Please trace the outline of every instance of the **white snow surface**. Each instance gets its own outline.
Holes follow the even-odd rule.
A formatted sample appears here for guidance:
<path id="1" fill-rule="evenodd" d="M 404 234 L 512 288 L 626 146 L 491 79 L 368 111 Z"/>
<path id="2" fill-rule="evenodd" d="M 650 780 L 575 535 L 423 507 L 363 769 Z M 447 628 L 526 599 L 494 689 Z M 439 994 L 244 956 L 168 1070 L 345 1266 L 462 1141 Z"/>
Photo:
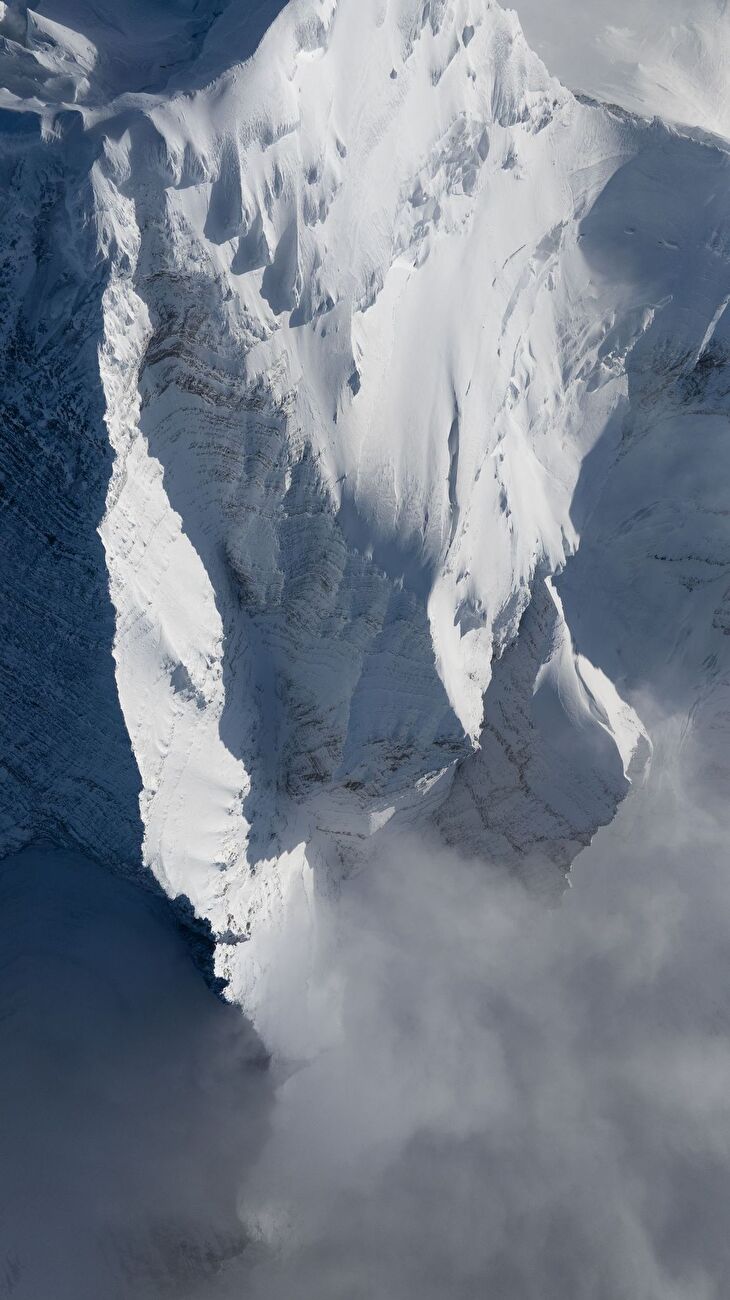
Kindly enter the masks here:
<path id="1" fill-rule="evenodd" d="M 609 7 L 598 0 L 558 0 L 557 4 L 538 0 L 516 0 L 515 5 L 529 41 L 550 67 L 572 89 L 619 103 L 642 115 L 660 117 L 727 137 L 730 132 L 730 82 L 727 69 L 730 56 L 730 8 L 727 0 L 614 0 Z"/>
<path id="2" fill-rule="evenodd" d="M 105 47 L 98 5 L 3 18 L 5 224 L 12 348 L 52 360 L 51 381 L 70 386 L 68 321 L 85 341 L 77 383 L 100 394 L 88 424 L 114 460 L 96 519 L 72 470 L 73 502 L 90 533 L 99 524 L 111 594 L 116 692 L 139 776 L 143 860 L 171 895 L 186 894 L 218 938 L 218 972 L 282 1054 L 306 1054 L 306 1008 L 282 1007 L 270 954 L 294 915 L 296 942 L 309 943 L 320 893 L 333 894 L 386 837 L 426 818 L 464 852 L 506 864 L 549 894 L 646 765 L 652 744 L 640 719 L 642 691 L 660 686 L 675 712 L 714 720 L 708 763 L 726 755 L 729 536 L 726 497 L 730 267 L 728 157 L 723 110 L 667 114 L 716 133 L 703 137 L 572 95 L 530 50 L 515 13 L 483 0 L 290 0 L 253 53 L 256 9 L 234 2 L 189 30 L 184 4 L 174 9 L 189 42 L 175 67 L 157 48 L 162 9 L 146 8 L 145 64 L 135 64 L 122 31 Z M 68 791 L 64 764 L 44 774 L 44 807 L 59 809 L 44 830 L 98 852 L 98 825 L 130 808 L 115 775 L 123 750 L 89 705 L 87 756 L 95 778 Z M 35 742 L 23 698 L 14 706 L 2 827 L 8 847 L 39 832 L 16 776 Z M 39 475 L 73 441 L 76 388 L 39 442 Z M 60 609 L 88 587 L 80 559 L 57 594 Z M 27 252 L 12 242 L 20 213 L 31 221 Z"/>

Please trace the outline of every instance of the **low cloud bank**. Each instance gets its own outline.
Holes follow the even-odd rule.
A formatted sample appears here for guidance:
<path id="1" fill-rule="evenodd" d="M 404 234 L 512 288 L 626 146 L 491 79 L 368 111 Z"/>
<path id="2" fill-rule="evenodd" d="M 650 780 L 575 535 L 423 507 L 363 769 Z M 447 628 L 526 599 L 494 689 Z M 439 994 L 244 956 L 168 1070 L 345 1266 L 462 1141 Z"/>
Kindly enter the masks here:
<path id="1" fill-rule="evenodd" d="M 229 1294 L 272 1300 L 386 1297 L 390 1300 L 469 1300 L 480 1295 L 518 1300 L 720 1300 L 730 1273 L 730 1040 L 728 1033 L 730 883 L 722 811 L 692 786 L 693 743 L 669 723 L 662 730 L 651 777 L 576 864 L 573 888 L 552 912 L 514 883 L 426 842 L 401 840 L 344 888 L 335 908 L 321 917 L 314 975 L 295 957 L 288 972 L 293 983 L 309 978 L 325 1048 L 280 1087 L 269 1139 L 241 1194 L 241 1215 L 255 1242 L 228 1277 Z M 279 961 L 304 950 L 283 933 Z"/>
<path id="2" fill-rule="evenodd" d="M 576 864 L 572 888 L 552 911 L 504 875 L 460 858 L 428 840 L 394 840 L 318 916 L 314 953 L 295 924 L 282 930 L 278 954 L 281 1020 L 272 1012 L 272 1037 L 312 1048 L 312 1058 L 261 1068 L 261 1047 L 239 1012 L 214 1000 L 169 919 L 137 891 L 68 855 L 25 854 L 3 868 L 2 1222 L 0 1226 L 0 1296 L 30 1300 L 407 1300 L 723 1300 L 730 1271 L 730 1016 L 730 882 L 722 789 L 712 794 L 705 755 L 671 722 L 662 728 L 650 778 Z M 306 1033 L 297 1035 L 283 994 L 308 982 Z"/>

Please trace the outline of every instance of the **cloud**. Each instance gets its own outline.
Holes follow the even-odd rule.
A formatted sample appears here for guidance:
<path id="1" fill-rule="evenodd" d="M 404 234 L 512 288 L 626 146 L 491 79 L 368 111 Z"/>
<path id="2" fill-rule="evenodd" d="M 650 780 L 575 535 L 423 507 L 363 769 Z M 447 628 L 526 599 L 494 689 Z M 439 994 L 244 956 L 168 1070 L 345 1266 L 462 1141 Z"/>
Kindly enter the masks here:
<path id="1" fill-rule="evenodd" d="M 726 71 L 730 44 L 727 0 L 614 0 L 610 6 L 596 0 L 515 0 L 511 7 L 517 10 L 527 39 L 553 73 L 572 89 L 615 102 L 644 116 L 658 115 L 720 134 L 730 134 L 730 93 Z"/>
<path id="2" fill-rule="evenodd" d="M 230 1295 L 292 1300 L 387 1296 L 389 1300 L 459 1300 L 484 1295 L 505 1300 L 720 1300 L 730 1264 L 725 1218 L 730 1195 L 730 1049 L 726 1000 L 730 963 L 727 935 L 730 894 L 722 820 L 691 786 L 696 757 L 670 721 L 661 730 L 651 778 L 576 864 L 573 887 L 558 908 L 548 911 L 516 883 L 421 840 L 396 841 L 347 885 L 321 921 L 314 970 L 294 965 L 290 977 L 330 991 L 317 1003 L 328 1047 L 280 1086 L 269 1139 L 241 1194 L 241 1215 L 254 1243 L 229 1276 Z M 277 960 L 287 963 L 286 933 Z"/>
<path id="3" fill-rule="evenodd" d="M 730 1044 L 728 1018 L 730 896 L 722 789 L 713 790 L 701 745 L 671 719 L 652 729 L 657 742 L 651 775 L 575 865 L 573 887 L 552 910 L 499 870 L 461 859 L 430 838 L 382 838 L 376 857 L 331 900 L 318 903 L 315 939 L 303 942 L 299 907 L 281 934 L 272 1038 L 310 1047 L 308 1062 L 278 1060 L 262 1071 L 260 1047 L 239 1013 L 212 998 L 158 904 L 71 855 L 27 854 L 3 866 L 2 1168 L 11 1170 L 0 1228 L 0 1294 L 16 1300 L 129 1300 L 476 1300 L 722 1300 L 730 1265 L 726 1207 L 730 1201 Z M 288 1013 L 286 990 L 305 987 L 306 1036 Z"/>

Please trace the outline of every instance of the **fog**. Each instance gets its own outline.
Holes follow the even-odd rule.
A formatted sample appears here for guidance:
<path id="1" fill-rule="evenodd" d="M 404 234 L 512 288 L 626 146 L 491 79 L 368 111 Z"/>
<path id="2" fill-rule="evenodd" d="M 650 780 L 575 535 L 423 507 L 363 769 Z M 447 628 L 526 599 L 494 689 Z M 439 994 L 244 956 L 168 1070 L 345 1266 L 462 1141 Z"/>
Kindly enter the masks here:
<path id="1" fill-rule="evenodd" d="M 572 888 L 552 910 L 497 868 L 463 861 L 428 838 L 391 839 L 331 903 L 318 906 L 315 948 L 300 941 L 294 913 L 276 951 L 281 988 L 308 985 L 310 1060 L 264 1062 L 260 1044 L 239 1011 L 217 1001 L 190 960 L 188 947 L 159 901 L 75 857 L 41 849 L 6 862 L 2 879 L 2 1217 L 0 1223 L 0 1294 L 19 1300 L 150 1300 L 154 1297 L 270 1300 L 443 1300 L 487 1296 L 511 1300 L 721 1300 L 730 1274 L 730 1048 L 728 1016 L 730 890 L 722 800 L 713 805 L 704 766 L 702 796 L 692 780 L 700 758 L 692 735 L 671 719 L 660 726 L 651 775 L 575 864 Z"/>
<path id="2" fill-rule="evenodd" d="M 309 1067 L 297 1071 L 279 1088 L 271 1135 L 241 1192 L 241 1215 L 252 1238 L 244 1273 L 232 1273 L 230 1293 L 276 1300 L 376 1297 L 403 1300 L 488 1296 L 508 1300 L 708 1300 L 725 1295 L 730 1266 L 726 1211 L 730 1200 L 730 1048 L 726 991 L 730 974 L 730 883 L 722 818 L 693 787 L 694 743 L 676 722 L 663 723 L 651 777 L 576 863 L 573 888 L 552 911 L 513 882 L 424 842 L 400 842 L 348 885 L 320 932 L 317 986 L 325 1047 Z M 278 960 L 286 963 L 290 937 L 285 931 Z"/>

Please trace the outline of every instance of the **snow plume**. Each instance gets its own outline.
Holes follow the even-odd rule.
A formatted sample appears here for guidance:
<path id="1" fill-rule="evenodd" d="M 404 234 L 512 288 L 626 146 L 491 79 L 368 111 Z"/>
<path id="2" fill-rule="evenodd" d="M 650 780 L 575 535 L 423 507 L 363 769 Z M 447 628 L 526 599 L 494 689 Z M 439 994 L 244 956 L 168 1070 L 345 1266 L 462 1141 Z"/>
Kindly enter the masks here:
<path id="1" fill-rule="evenodd" d="M 550 911 L 514 883 L 423 841 L 400 842 L 344 887 L 336 909 L 321 923 L 314 971 L 289 962 L 291 986 L 306 978 L 319 1001 L 320 1053 L 280 1085 L 270 1138 L 242 1194 L 241 1214 L 254 1242 L 245 1253 L 245 1285 L 236 1267 L 229 1294 L 273 1300 L 386 1297 L 390 1300 L 465 1300 L 484 1295 L 505 1300 L 712 1300 L 721 1296 L 730 1261 L 725 1218 L 730 1190 L 730 1058 L 726 993 L 730 971 L 727 930 L 730 895 L 722 819 L 691 786 L 692 746 L 674 723 L 664 723 L 651 777 L 577 863 L 572 890 Z M 284 930 L 278 960 L 304 947 Z"/>

